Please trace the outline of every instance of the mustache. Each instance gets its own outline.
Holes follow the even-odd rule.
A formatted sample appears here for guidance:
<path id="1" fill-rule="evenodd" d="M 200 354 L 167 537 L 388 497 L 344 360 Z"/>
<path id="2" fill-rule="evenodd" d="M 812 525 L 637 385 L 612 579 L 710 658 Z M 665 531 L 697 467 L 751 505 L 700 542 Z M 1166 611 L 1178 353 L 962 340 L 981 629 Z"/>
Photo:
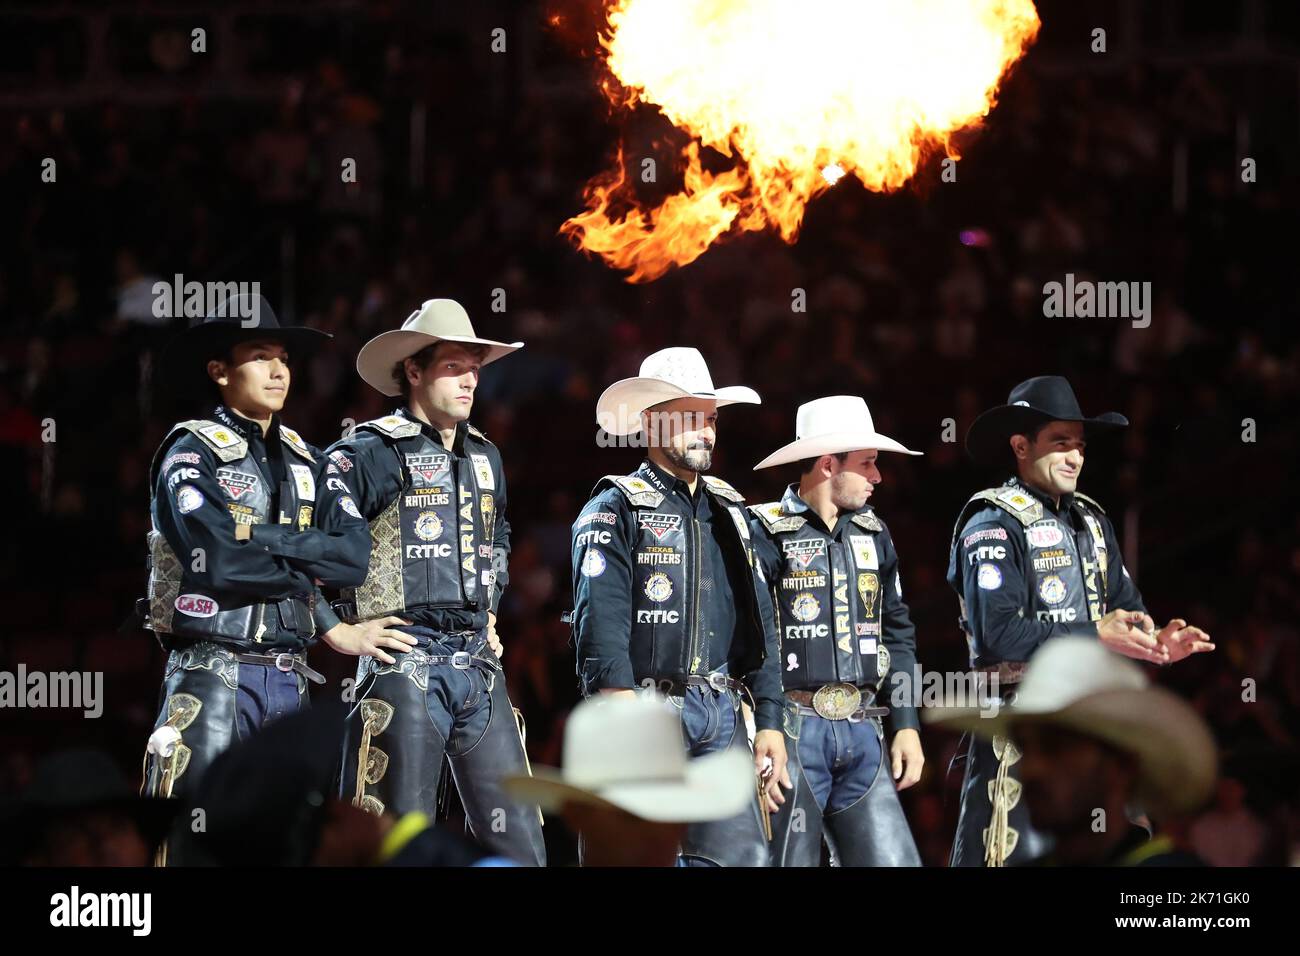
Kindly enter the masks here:
<path id="1" fill-rule="evenodd" d="M 686 452 L 698 450 L 712 451 L 714 446 L 711 444 L 704 442 L 696 442 L 686 447 Z"/>

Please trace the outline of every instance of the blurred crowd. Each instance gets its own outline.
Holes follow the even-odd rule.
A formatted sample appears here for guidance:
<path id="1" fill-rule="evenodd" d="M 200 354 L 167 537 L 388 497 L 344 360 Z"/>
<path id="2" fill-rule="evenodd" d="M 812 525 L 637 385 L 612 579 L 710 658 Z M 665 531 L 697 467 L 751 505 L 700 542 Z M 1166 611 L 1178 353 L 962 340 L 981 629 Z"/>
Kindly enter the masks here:
<path id="1" fill-rule="evenodd" d="M 960 440 L 974 417 L 1031 374 L 1066 374 L 1086 409 L 1122 411 L 1133 425 L 1118 442 L 1090 449 L 1080 486 L 1109 509 L 1153 617 L 1181 616 L 1209 631 L 1219 648 L 1156 676 L 1195 704 L 1215 730 L 1225 761 L 1217 797 L 1186 834 L 1200 855 L 1217 864 L 1281 863 L 1300 857 L 1300 588 L 1300 516 L 1287 503 L 1297 482 L 1298 296 L 1294 275 L 1296 106 L 1240 67 L 1181 66 L 1096 73 L 1038 70 L 1033 57 L 1007 81 L 984 128 L 959 142 L 958 182 L 942 184 L 931 156 L 910 188 L 882 197 L 846 180 L 812 206 L 797 245 L 761 235 L 723 244 L 652 285 L 633 286 L 556 235 L 561 222 L 581 209 L 581 186 L 609 163 L 617 136 L 658 145 L 668 166 L 675 140 L 657 117 L 610 118 L 590 59 L 535 55 L 528 70 L 488 60 L 453 32 L 432 45 L 376 20 L 362 52 L 305 63 L 265 102 L 188 97 L 154 106 L 103 101 L 63 110 L 9 109 L 0 114 L 0 222 L 0 454 L 8 504 L 0 667 L 105 672 L 105 715 L 91 722 L 68 710 L 5 715 L 0 787 L 13 794 L 57 741 L 104 748 L 126 769 L 137 767 L 154 717 L 163 655 L 147 634 L 124 624 L 144 589 L 150 458 L 171 422 L 191 414 L 154 388 L 156 352 L 182 321 L 154 317 L 152 283 L 161 279 L 259 281 L 281 318 L 332 332 L 333 345 L 296 369 L 285 421 L 321 447 L 390 406 L 354 375 L 355 352 L 370 336 L 395 327 L 425 298 L 450 295 L 467 306 L 481 335 L 528 345 L 484 374 L 472 420 L 503 450 L 510 480 L 511 578 L 499 625 L 511 695 L 526 717 L 533 761 L 558 766 L 565 717 L 578 698 L 568 629 L 570 524 L 600 475 L 634 469 L 636 451 L 597 447 L 594 398 L 657 347 L 696 345 L 720 382 L 755 386 L 764 404 L 723 412 L 714 470 L 757 502 L 775 499 L 790 476 L 751 473 L 753 463 L 792 438 L 796 405 L 823 394 L 863 394 L 882 429 L 927 456 L 882 461 L 884 483 L 872 501 L 893 532 L 925 669 L 961 670 L 966 662 L 955 597 L 943 580 L 953 522 L 967 495 L 995 480 L 966 461 Z M 944 863 L 955 823 L 958 774 L 945 774 L 957 739 L 929 730 L 926 775 L 903 799 L 927 864 Z M 1151 282 L 1152 321 L 1044 318 L 1042 286 L 1065 277 Z M 312 661 L 337 684 L 355 664 L 318 647 Z M 1241 156 L 1257 159 L 1257 182 L 1241 182 Z M 57 182 L 39 181 L 43 158 L 57 160 Z M 357 183 L 339 181 L 343 159 L 356 159 Z M 807 311 L 791 311 L 793 289 L 806 290 Z"/>

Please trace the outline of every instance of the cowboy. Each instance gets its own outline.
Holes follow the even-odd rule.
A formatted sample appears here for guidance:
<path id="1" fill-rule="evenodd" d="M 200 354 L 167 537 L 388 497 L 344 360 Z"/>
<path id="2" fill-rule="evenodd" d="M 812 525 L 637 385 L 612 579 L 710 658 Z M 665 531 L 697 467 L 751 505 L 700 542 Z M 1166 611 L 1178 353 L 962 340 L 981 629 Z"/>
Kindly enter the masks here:
<path id="1" fill-rule="evenodd" d="M 733 817 L 753 802 L 752 769 L 747 754 L 734 747 L 689 760 L 682 746 L 679 721 L 657 696 L 627 698 L 596 696 L 577 705 L 566 722 L 563 747 L 563 771 L 538 767 L 532 775 L 508 777 L 504 787 L 519 800 L 539 803 L 544 811 L 560 813 L 573 831 L 583 833 L 583 866 L 673 866 L 688 826 Z"/>
<path id="2" fill-rule="evenodd" d="M 1113 526 L 1098 502 L 1076 491 L 1088 439 L 1127 426 L 1127 419 L 1114 412 L 1086 418 L 1067 380 L 1055 375 L 1029 379 L 1013 388 L 1007 403 L 980 415 L 967 432 L 966 447 L 975 462 L 1014 471 L 1003 485 L 978 492 L 965 505 L 954 527 L 947 580 L 957 592 L 972 665 L 1003 693 L 1012 693 L 1031 654 L 1047 640 L 1069 633 L 1093 633 L 1109 649 L 1138 660 L 1165 665 L 1213 648 L 1206 633 L 1177 617 L 1158 630 L 1124 564 Z M 1047 848 L 1044 836 L 1032 828 L 1017 780 L 1018 746 L 1000 738 L 992 741 L 972 738 L 967 754 L 960 816 L 950 864 L 1000 866 L 1041 855 Z"/>
<path id="3" fill-rule="evenodd" d="M 598 398 L 597 421 L 612 436 L 635 436 L 648 445 L 647 458 L 632 475 L 603 477 L 573 526 L 574 635 L 582 694 L 632 694 L 635 688 L 658 688 L 678 713 L 688 751 L 693 758 L 729 749 L 750 750 L 741 694 L 752 695 L 754 720 L 753 759 L 763 778 L 754 782 L 761 795 L 732 818 L 691 824 L 682 840 L 682 866 L 767 866 L 766 820 L 784 799 L 777 782 L 790 786 L 781 723 L 781 688 L 770 601 L 755 560 L 741 493 L 710 474 L 720 406 L 761 401 L 752 389 L 742 386 L 715 388 L 702 355 L 693 348 L 667 348 L 644 359 L 638 376 L 614 383 Z"/>
<path id="4" fill-rule="evenodd" d="M 169 652 L 159 714 L 149 743 L 146 785 L 155 796 L 180 796 L 233 741 L 248 736 L 268 721 L 301 708 L 307 701 L 306 681 L 325 682 L 306 662 L 306 651 L 318 634 L 344 652 L 357 653 L 348 635 L 327 633 L 339 623 L 317 591 L 317 582 L 336 588 L 359 583 L 365 574 L 365 528 L 345 482 L 327 482 L 321 454 L 279 420 L 291 383 L 290 365 L 330 336 L 307 327 L 281 327 L 268 302 L 259 295 L 232 297 L 201 323 L 180 334 L 165 351 L 161 362 L 173 391 L 195 397 L 204 392 L 213 400 L 205 416 L 175 424 L 156 452 L 149 475 L 153 490 L 149 596 L 140 603 L 145 625 Z M 185 863 L 188 829 L 181 826 L 159 862 Z"/>
<path id="5" fill-rule="evenodd" d="M 499 449 L 468 421 L 482 367 L 523 347 L 477 337 L 464 307 L 451 299 L 430 299 L 410 315 L 399 330 L 385 332 L 366 343 L 357 357 L 358 375 L 374 389 L 402 402 L 391 414 L 362 424 L 328 450 L 329 470 L 351 481 L 359 511 L 371 528 L 369 574 L 337 604 L 348 622 L 366 622 L 397 656 L 380 651 L 360 658 L 356 680 L 356 705 L 347 724 L 342 795 L 374 814 L 420 812 L 435 818 L 445 757 L 475 838 L 495 852 L 529 864 L 544 865 L 545 855 L 538 809 L 507 800 L 498 783 L 503 774 L 527 769 L 521 726 L 506 690 L 495 620 L 507 581 L 511 529 L 506 517 L 506 480 Z"/>
<path id="6" fill-rule="evenodd" d="M 1020 751 L 1019 776 L 1035 828 L 1052 836 L 1055 847 L 1034 864 L 1129 866 L 1186 865 L 1200 863 L 1193 855 L 1178 850 L 1170 839 L 1128 822 L 1130 808 L 1140 806 L 1157 819 L 1196 810 L 1213 792 L 1217 761 L 1213 738 L 1204 721 L 1186 702 L 1150 683 L 1139 668 L 1088 636 L 1051 639 L 1031 657 L 1013 707 L 999 707 L 994 715 L 979 707 L 936 710 L 926 720 L 997 741 L 1013 735 Z"/>
<path id="7" fill-rule="evenodd" d="M 784 729 L 793 744 L 788 769 L 796 791 L 774 819 L 773 866 L 819 866 L 824 826 L 835 863 L 847 866 L 920 865 L 920 858 L 896 793 L 919 781 L 924 760 L 911 684 L 916 667 L 915 630 L 902 597 L 898 558 L 888 529 L 867 502 L 882 479 L 878 464 L 879 451 L 919 455 L 876 430 L 865 400 L 856 396 L 831 396 L 800 405 L 796 417 L 796 438 L 755 465 L 755 470 L 798 463 L 801 479 L 787 488 L 781 500 L 749 507 L 756 551 L 773 595 L 785 692 Z M 898 692 L 894 708 L 872 706 L 886 676 Z M 894 733 L 886 770 L 880 718 L 888 713 Z"/>

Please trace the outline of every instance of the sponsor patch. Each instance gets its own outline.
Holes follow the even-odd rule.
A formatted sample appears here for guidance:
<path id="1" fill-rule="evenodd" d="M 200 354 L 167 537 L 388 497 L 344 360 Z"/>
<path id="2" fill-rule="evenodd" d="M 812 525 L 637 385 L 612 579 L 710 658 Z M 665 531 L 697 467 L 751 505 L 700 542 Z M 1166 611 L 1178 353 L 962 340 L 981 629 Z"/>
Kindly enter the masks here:
<path id="1" fill-rule="evenodd" d="M 963 546 L 968 548 L 972 545 L 984 540 L 1008 540 L 1008 534 L 1006 530 L 1001 528 L 992 528 L 978 531 L 966 536 L 963 540 Z"/>
<path id="2" fill-rule="evenodd" d="M 639 513 L 638 518 L 639 526 L 653 535 L 657 540 L 661 540 L 666 534 L 680 530 L 682 520 L 680 515 L 650 512 L 648 513 Z"/>
<path id="3" fill-rule="evenodd" d="M 488 456 L 481 454 L 471 454 L 470 456 L 479 488 L 487 490 L 495 490 L 494 474 Z"/>
<path id="4" fill-rule="evenodd" d="M 1044 550 L 1033 558 L 1033 567 L 1036 572 L 1044 572 L 1073 566 L 1073 560 L 1071 555 L 1063 549 Z"/>
<path id="5" fill-rule="evenodd" d="M 257 488 L 258 484 L 258 477 L 253 474 L 240 471 L 232 467 L 221 467 L 216 470 L 216 478 L 219 485 L 229 498 L 237 500 L 247 493 Z"/>
<path id="6" fill-rule="evenodd" d="M 187 514 L 195 510 L 204 504 L 205 498 L 199 490 L 189 485 L 183 485 L 177 492 L 177 508 L 180 514 Z"/>
<path id="7" fill-rule="evenodd" d="M 795 596 L 791 603 L 791 613 L 798 620 L 806 623 L 814 620 L 820 615 L 820 606 L 815 596 L 807 591 Z"/>
<path id="8" fill-rule="evenodd" d="M 613 525 L 617 523 L 617 515 L 611 512 L 591 512 L 580 516 L 575 523 L 575 527 L 581 527 L 589 523 L 594 522 Z"/>
<path id="9" fill-rule="evenodd" d="M 406 468 L 416 486 L 426 486 L 433 483 L 435 476 L 448 469 L 448 456 L 444 454 L 415 454 L 407 453 L 405 457 Z"/>
<path id="10" fill-rule="evenodd" d="M 636 564 L 653 565 L 682 565 L 683 554 L 670 547 L 654 546 L 649 546 L 637 552 L 636 559 Z"/>
<path id="11" fill-rule="evenodd" d="M 1067 588 L 1065 583 L 1059 575 L 1050 575 L 1042 579 L 1039 586 L 1039 593 L 1043 600 L 1050 604 L 1058 604 L 1067 597 Z"/>
<path id="12" fill-rule="evenodd" d="M 492 556 L 492 546 L 485 544 L 480 544 L 478 547 L 478 553 L 480 558 L 490 559 Z"/>
<path id="13" fill-rule="evenodd" d="M 240 438 L 222 426 L 213 424 L 199 429 L 199 434 L 204 435 L 220 448 L 230 447 L 239 443 Z"/>
<path id="14" fill-rule="evenodd" d="M 356 518 L 361 519 L 362 517 L 352 497 L 348 495 L 344 495 L 339 499 L 338 504 L 341 509 L 346 513 Z"/>
<path id="15" fill-rule="evenodd" d="M 875 638 L 859 638 L 859 653 L 864 655 L 877 653 L 877 642 Z"/>
<path id="16" fill-rule="evenodd" d="M 813 559 L 825 554 L 825 541 L 821 539 L 811 541 L 801 540 L 786 540 L 782 542 L 782 549 L 787 559 L 793 561 L 801 567 L 807 567 Z"/>
<path id="17" fill-rule="evenodd" d="M 590 578 L 599 576 L 605 571 L 607 564 L 605 557 L 598 549 L 591 548 L 586 553 L 582 561 L 580 569 L 583 575 Z"/>
<path id="18" fill-rule="evenodd" d="M 315 480 L 310 467 L 306 465 L 292 464 L 290 466 L 300 501 L 314 501 L 316 494 Z"/>
<path id="19" fill-rule="evenodd" d="M 1026 529 L 1026 536 L 1031 545 L 1037 548 L 1050 548 L 1059 545 L 1064 539 L 1064 534 L 1057 522 L 1053 520 L 1038 522 Z"/>
<path id="20" fill-rule="evenodd" d="M 987 590 L 995 590 L 1001 587 L 1003 580 L 1001 571 L 994 564 L 983 564 L 979 566 L 977 573 L 977 581 L 979 588 Z"/>
<path id="21" fill-rule="evenodd" d="M 878 556 L 874 538 L 868 536 L 850 535 L 850 544 L 853 551 L 857 567 L 861 570 L 879 570 Z"/>
<path id="22" fill-rule="evenodd" d="M 787 654 L 787 664 L 786 671 L 792 671 L 798 669 L 800 665 L 797 654 L 793 653 Z"/>
<path id="23" fill-rule="evenodd" d="M 161 471 L 166 472 L 170 470 L 175 464 L 199 464 L 201 459 L 199 454 L 191 452 L 176 452 L 165 459 L 162 464 Z"/>
<path id="24" fill-rule="evenodd" d="M 201 475 L 197 469 L 185 467 L 178 470 L 168 476 L 167 485 L 169 489 L 174 488 L 182 481 L 196 481 L 200 479 Z"/>
<path id="25" fill-rule="evenodd" d="M 1015 511 L 1023 511 L 1031 507 L 1034 499 L 1022 492 L 1014 489 L 1011 489 L 996 496 L 998 500 L 1003 501 L 1010 505 Z"/>
<path id="26" fill-rule="evenodd" d="M 339 478 L 334 477 L 326 479 L 326 490 L 335 490 L 345 494 L 350 493 L 347 485 Z"/>
<path id="27" fill-rule="evenodd" d="M 425 541 L 435 541 L 441 536 L 443 529 L 443 523 L 441 519 L 434 511 L 424 511 L 417 516 L 414 526 L 416 536 Z"/>
<path id="28" fill-rule="evenodd" d="M 660 572 L 653 572 L 644 584 L 644 592 L 649 599 L 656 602 L 662 602 L 667 600 L 672 596 L 673 590 L 672 581 L 666 573 Z"/>
<path id="29" fill-rule="evenodd" d="M 192 617 L 207 618 L 214 616 L 220 610 L 217 602 L 211 598 L 198 594 L 182 594 L 175 599 L 174 606 L 177 611 Z"/>
<path id="30" fill-rule="evenodd" d="M 336 450 L 330 453 L 329 457 L 331 461 L 340 471 L 345 473 L 351 470 L 353 464 L 344 453 Z"/>

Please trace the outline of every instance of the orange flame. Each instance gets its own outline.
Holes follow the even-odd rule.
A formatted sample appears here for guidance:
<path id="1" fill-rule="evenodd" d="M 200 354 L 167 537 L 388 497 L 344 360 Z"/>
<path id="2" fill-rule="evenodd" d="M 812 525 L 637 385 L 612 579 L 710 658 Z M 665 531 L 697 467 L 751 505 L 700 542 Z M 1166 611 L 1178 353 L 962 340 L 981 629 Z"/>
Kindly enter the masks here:
<path id="1" fill-rule="evenodd" d="M 614 0 L 601 41 L 614 82 L 602 84 L 612 101 L 619 95 L 610 89 L 621 83 L 623 108 L 650 103 L 694 139 L 681 152 L 685 164 L 683 188 L 652 209 L 638 203 L 626 179 L 621 146 L 614 170 L 589 181 L 584 194 L 586 211 L 564 222 L 560 232 L 627 275 L 628 282 L 647 282 L 692 261 L 723 236 L 772 228 L 787 243 L 796 240 L 807 203 L 849 174 L 874 191 L 895 190 L 912 177 L 925 151 L 941 148 L 950 154 L 953 133 L 978 123 L 993 107 L 999 82 L 1036 36 L 1040 21 L 1030 0 Z M 701 144 L 735 159 L 734 168 L 715 174 L 702 168 Z M 611 218 L 611 206 L 629 208 L 621 218 Z"/>

